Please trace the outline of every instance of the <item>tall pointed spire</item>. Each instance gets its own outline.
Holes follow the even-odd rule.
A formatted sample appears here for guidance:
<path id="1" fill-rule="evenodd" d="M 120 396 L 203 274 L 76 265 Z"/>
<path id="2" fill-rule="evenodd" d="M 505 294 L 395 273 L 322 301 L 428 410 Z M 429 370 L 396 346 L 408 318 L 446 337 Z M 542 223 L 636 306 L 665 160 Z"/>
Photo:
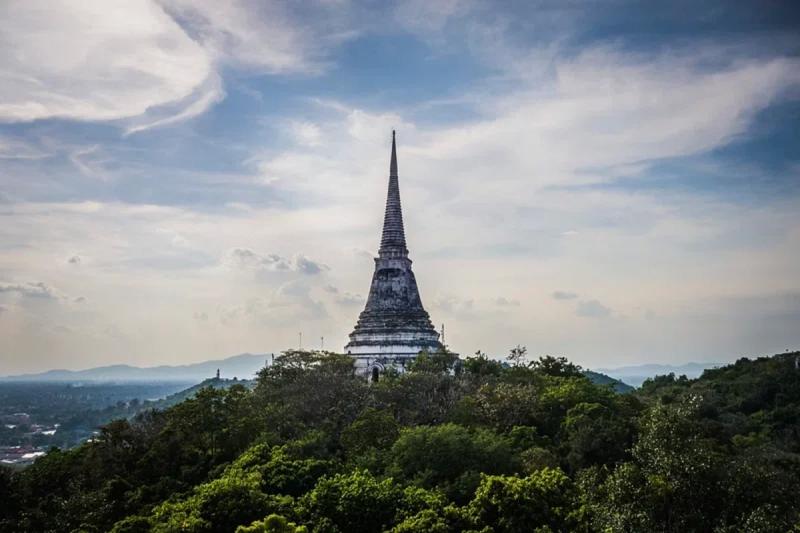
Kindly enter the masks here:
<path id="1" fill-rule="evenodd" d="M 398 172 L 396 150 L 396 134 L 395 130 L 392 130 L 392 145 L 390 165 L 390 176 L 398 177 Z"/>
<path id="2" fill-rule="evenodd" d="M 364 375 L 373 376 L 391 366 L 403 371 L 406 364 L 412 360 L 422 351 L 435 352 L 443 348 L 439 336 L 423 306 L 406 245 L 399 189 L 395 131 L 393 131 L 388 190 L 385 215 L 379 256 L 375 258 L 375 269 L 366 303 L 351 334 L 345 352 L 355 358 L 356 370 Z"/>
<path id="3" fill-rule="evenodd" d="M 398 168 L 397 164 L 395 131 L 393 130 L 389 183 L 387 196 L 383 230 L 379 253 L 379 257 L 407 257 L 408 253 L 406 246 L 399 189 Z"/>

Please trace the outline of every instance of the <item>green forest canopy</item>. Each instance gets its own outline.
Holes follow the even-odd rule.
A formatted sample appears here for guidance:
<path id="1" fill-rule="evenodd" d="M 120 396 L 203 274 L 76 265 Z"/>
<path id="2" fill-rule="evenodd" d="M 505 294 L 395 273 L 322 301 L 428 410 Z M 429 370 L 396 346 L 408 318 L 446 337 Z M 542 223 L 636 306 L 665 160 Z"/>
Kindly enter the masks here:
<path id="1" fill-rule="evenodd" d="M 800 352 L 747 360 L 706 372 L 696 381 L 670 375 L 649 380 L 634 394 L 617 394 L 610 385 L 595 385 L 564 358 L 545 357 L 528 364 L 523 353 L 512 353 L 512 366 L 502 364 L 479 353 L 462 361 L 449 353 L 422 354 L 408 374 L 388 374 L 375 384 L 354 375 L 352 358 L 332 353 L 289 351 L 260 372 L 255 388 L 204 389 L 176 406 L 105 424 L 98 438 L 66 452 L 55 449 L 23 471 L 0 470 L 0 531 L 168 532 L 504 532 L 615 531 L 626 532 L 800 532 L 800 372 L 796 365 Z"/>

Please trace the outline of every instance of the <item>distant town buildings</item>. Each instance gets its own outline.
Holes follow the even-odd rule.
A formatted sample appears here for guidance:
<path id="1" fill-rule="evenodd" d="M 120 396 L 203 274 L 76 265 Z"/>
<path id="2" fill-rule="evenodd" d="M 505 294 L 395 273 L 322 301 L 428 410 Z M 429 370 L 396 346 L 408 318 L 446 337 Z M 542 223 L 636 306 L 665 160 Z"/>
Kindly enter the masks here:
<path id="1" fill-rule="evenodd" d="M 30 441 L 46 441 L 46 437 L 52 437 L 58 430 L 59 424 L 48 425 L 33 423 L 29 414 L 24 411 L 0 416 L 0 423 L 5 431 L 19 436 L 21 440 L 29 441 L 25 444 L 13 445 L 0 445 L 0 465 L 15 465 L 20 466 L 30 464 L 37 458 L 46 454 L 47 445 L 41 444 L 36 444 Z"/>

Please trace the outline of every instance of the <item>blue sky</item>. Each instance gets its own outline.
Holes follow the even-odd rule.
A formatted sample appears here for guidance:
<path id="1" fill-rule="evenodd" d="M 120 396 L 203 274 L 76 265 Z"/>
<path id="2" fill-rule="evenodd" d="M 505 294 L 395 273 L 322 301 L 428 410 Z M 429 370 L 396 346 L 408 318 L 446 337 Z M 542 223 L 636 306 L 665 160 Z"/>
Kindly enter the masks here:
<path id="1" fill-rule="evenodd" d="M 0 15 L 0 301 L 0 374 L 125 362 L 137 364 L 181 363 L 249 351 L 274 353 L 295 345 L 301 330 L 309 347 L 343 345 L 365 300 L 382 218 L 391 131 L 398 130 L 401 185 L 409 243 L 424 302 L 436 324 L 446 323 L 450 347 L 466 355 L 480 349 L 501 357 L 515 344 L 526 344 L 533 355 L 558 354 L 594 368 L 643 362 L 724 361 L 800 347 L 800 150 L 796 126 L 800 117 L 800 9 L 792 2 L 602 2 L 357 2 L 334 0 L 303 3 L 233 1 L 143 0 L 139 2 L 10 2 Z"/>

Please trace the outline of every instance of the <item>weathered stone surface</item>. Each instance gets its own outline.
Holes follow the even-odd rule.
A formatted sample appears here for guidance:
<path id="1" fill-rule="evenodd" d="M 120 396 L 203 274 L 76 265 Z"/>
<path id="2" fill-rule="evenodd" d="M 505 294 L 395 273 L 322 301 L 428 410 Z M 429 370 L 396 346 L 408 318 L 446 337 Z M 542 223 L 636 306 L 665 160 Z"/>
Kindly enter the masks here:
<path id="1" fill-rule="evenodd" d="M 383 229 L 379 255 L 375 260 L 375 269 L 367 302 L 345 348 L 345 352 L 355 357 L 357 368 L 369 376 L 376 367 L 380 371 L 389 366 L 395 366 L 402 371 L 407 363 L 421 351 L 437 351 L 442 347 L 439 338 L 422 303 L 406 245 L 400 199 L 395 137 L 393 133 L 389 183 Z"/>

